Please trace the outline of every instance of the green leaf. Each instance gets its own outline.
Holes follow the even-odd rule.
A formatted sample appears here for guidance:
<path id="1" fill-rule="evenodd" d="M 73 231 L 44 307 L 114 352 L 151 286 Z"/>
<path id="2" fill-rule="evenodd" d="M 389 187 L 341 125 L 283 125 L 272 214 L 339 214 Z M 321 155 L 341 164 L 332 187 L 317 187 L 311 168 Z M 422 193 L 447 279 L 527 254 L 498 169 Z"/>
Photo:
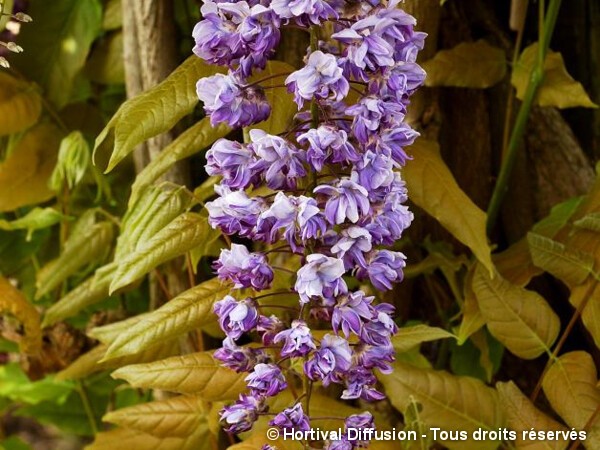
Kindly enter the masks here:
<path id="1" fill-rule="evenodd" d="M 507 417 L 507 426 L 518 434 L 515 443 L 516 449 L 543 450 L 564 450 L 568 444 L 568 440 L 535 440 L 523 439 L 523 432 L 527 432 L 531 430 L 540 430 L 569 431 L 565 426 L 557 422 L 540 411 L 534 405 L 520 390 L 512 381 L 504 383 L 497 383 L 496 386 L 500 399 L 501 404 Z"/>
<path id="2" fill-rule="evenodd" d="M 464 279 L 463 289 L 464 297 L 462 308 L 462 320 L 457 335 L 457 341 L 458 345 L 463 345 L 467 340 L 471 336 L 479 330 L 485 325 L 485 320 L 480 310 L 472 285 L 474 269 L 477 265 L 475 262 L 469 269 Z"/>
<path id="3" fill-rule="evenodd" d="M 51 199 L 55 194 L 48 186 L 48 180 L 54 168 L 61 137 L 61 133 L 56 127 L 49 123 L 43 122 L 28 130 L 24 136 L 20 139 L 14 150 L 0 165 L 0 212 L 11 211 L 23 206 L 40 203 Z"/>
<path id="4" fill-rule="evenodd" d="M 595 260 L 592 254 L 582 252 L 572 248 L 569 248 L 563 244 L 535 233 L 527 233 L 527 239 L 534 264 L 559 279 L 565 282 L 568 286 L 572 287 L 583 283 L 593 271 Z"/>
<path id="5" fill-rule="evenodd" d="M 121 84 L 125 83 L 124 55 L 123 42 L 123 34 L 120 30 L 108 34 L 103 37 L 98 44 L 96 44 L 86 64 L 85 73 L 90 80 L 97 83 L 109 85 L 112 84 Z"/>
<path id="6" fill-rule="evenodd" d="M 545 375 L 542 384 L 545 395 L 553 408 L 566 422 L 569 426 L 579 430 L 587 429 L 587 436 L 585 443 L 585 447 L 591 450 L 596 450 L 600 448 L 600 421 L 597 417 L 591 424 L 587 424 L 600 405 L 600 391 L 597 387 L 597 371 L 591 355 L 582 351 L 575 351 L 563 355 L 555 361 Z"/>
<path id="7" fill-rule="evenodd" d="M 155 182 L 173 166 L 176 162 L 189 157 L 195 154 L 209 146 L 216 140 L 225 136 L 231 131 L 228 126 L 221 124 L 216 127 L 212 127 L 209 118 L 205 118 L 200 121 L 188 129 L 164 149 L 137 175 L 132 187 L 132 191 L 129 203 L 131 205 L 137 201 L 141 194 L 145 192 L 150 185 Z"/>
<path id="8" fill-rule="evenodd" d="M 267 120 L 252 126 L 251 128 L 259 128 L 270 134 L 276 135 L 284 132 L 288 130 L 291 123 L 298 110 L 297 104 L 293 101 L 293 96 L 288 92 L 286 87 L 282 86 L 286 76 L 296 70 L 292 65 L 279 61 L 269 61 L 265 69 L 251 77 L 248 81 L 250 83 L 256 83 L 266 78 L 270 78 L 268 80 L 259 82 L 265 91 L 265 95 L 272 109 L 271 114 Z M 274 76 L 281 73 L 281 77 Z"/>
<path id="9" fill-rule="evenodd" d="M 76 77 L 84 65 L 91 45 L 100 29 L 102 17 L 102 8 L 99 0 L 56 0 L 49 2 L 39 0 L 31 2 L 28 14 L 35 18 L 35 25 L 23 27 L 19 36 L 19 44 L 27 51 L 14 58 L 15 66 L 29 78 L 41 85 L 49 98 L 59 110 L 68 103 Z"/>
<path id="10" fill-rule="evenodd" d="M 96 270 L 95 274 L 84 281 L 54 304 L 47 309 L 44 315 L 42 326 L 46 327 L 75 315 L 88 306 L 92 305 L 101 301 L 109 296 L 109 287 L 117 267 L 117 263 L 110 263 Z"/>
<path id="11" fill-rule="evenodd" d="M 416 325 L 400 328 L 397 333 L 392 339 L 392 343 L 396 352 L 400 353 L 408 351 L 423 343 L 448 338 L 456 338 L 453 334 L 443 329 L 435 327 L 431 327 L 426 325 Z"/>
<path id="12" fill-rule="evenodd" d="M 550 214 L 533 226 L 532 231 L 549 238 L 553 238 L 562 230 L 567 226 L 582 204 L 585 198 L 586 197 L 574 197 L 552 207 Z"/>
<path id="13" fill-rule="evenodd" d="M 560 320 L 542 296 L 536 293 L 510 283 L 496 273 L 492 280 L 482 266 L 478 265 L 474 273 L 472 286 L 481 312 L 486 321 L 490 333 L 513 353 L 523 359 L 534 359 L 545 352 L 550 353 L 549 349 L 555 340 L 560 330 Z"/>
<path id="14" fill-rule="evenodd" d="M 407 164 L 402 173 L 405 180 L 413 202 L 439 221 L 453 236 L 471 249 L 479 261 L 492 273 L 493 269 L 491 258 L 491 251 L 487 241 L 485 226 L 486 222 L 486 214 L 475 205 L 459 187 L 450 171 L 439 154 L 439 145 L 435 142 L 420 138 L 411 148 L 414 158 Z"/>
<path id="15" fill-rule="evenodd" d="M 56 380 L 75 380 L 87 377 L 94 373 L 126 366 L 133 364 L 143 363 L 160 360 L 178 354 L 180 350 L 178 342 L 175 339 L 170 341 L 162 342 L 139 353 L 118 358 L 103 362 L 100 362 L 105 354 L 108 347 L 103 344 L 97 346 L 88 352 L 82 355 L 67 367 L 56 374 Z"/>
<path id="16" fill-rule="evenodd" d="M 133 206 L 129 208 L 121 223 L 121 233 L 118 239 L 115 254 L 115 261 L 120 261 L 127 255 L 142 247 L 146 242 L 188 208 L 192 200 L 192 194 L 184 187 L 166 183 L 156 186 L 152 186 L 145 190 L 142 196 Z"/>
<path id="17" fill-rule="evenodd" d="M 34 85 L 31 83 L 15 78 L 4 72 L 0 72 L 0 116 L 2 119 L 0 122 L 0 136 L 14 134 L 22 131 L 35 124 L 40 116 L 42 107 L 41 98 Z"/>
<path id="18" fill-rule="evenodd" d="M 104 10 L 104 14 L 102 24 L 102 28 L 107 31 L 114 30 L 122 27 L 122 9 L 121 0 L 107 0 Z"/>
<path id="19" fill-rule="evenodd" d="M 127 319 L 115 322 L 102 326 L 93 328 L 87 333 L 90 337 L 99 341 L 104 344 L 109 345 L 117 339 L 119 335 L 134 325 L 138 323 L 151 313 L 143 313 L 127 318 Z"/>
<path id="20" fill-rule="evenodd" d="M 195 247 L 205 242 L 207 235 L 211 229 L 206 218 L 196 213 L 184 213 L 175 219 L 164 228 L 139 246 L 131 254 L 124 256 L 124 260 L 119 262 L 119 267 L 111 284 L 109 292 L 111 294 L 117 290 L 126 286 L 142 277 L 161 264 L 186 253 Z"/>
<path id="21" fill-rule="evenodd" d="M 505 50 L 490 45 L 484 39 L 476 42 L 464 42 L 449 50 L 441 50 L 430 60 L 422 64 L 428 75 L 424 83 L 428 86 L 446 86 L 472 88 L 487 88 L 495 85 L 505 78 L 507 67 Z"/>
<path id="22" fill-rule="evenodd" d="M 192 434 L 200 427 L 208 428 L 207 419 L 207 413 L 205 403 L 200 397 L 192 396 L 178 396 L 163 400 L 140 404 L 108 413 L 103 417 L 103 421 L 112 423 L 122 427 L 140 431 L 158 437 L 179 437 L 184 438 Z"/>
<path id="23" fill-rule="evenodd" d="M 16 402 L 20 402 L 30 404 L 36 404 L 47 401 L 50 401 L 59 403 L 64 402 L 71 392 L 73 388 L 72 384 L 66 382 L 53 380 L 51 377 L 46 377 L 40 380 L 32 382 L 23 371 L 17 363 L 10 363 L 0 367 L 0 396 L 8 398 Z"/>
<path id="24" fill-rule="evenodd" d="M 83 178 L 89 166 L 90 160 L 90 147 L 80 131 L 73 131 L 62 140 L 60 145 L 57 164 L 50 178 L 50 188 L 57 192 L 60 192 L 65 182 L 69 189 L 73 189 Z"/>
<path id="25" fill-rule="evenodd" d="M 0 219 L 0 229 L 9 231 L 14 230 L 27 230 L 27 240 L 29 241 L 34 231 L 50 227 L 67 218 L 53 208 L 38 208 L 36 207 L 24 216 L 18 219 L 11 221 Z"/>
<path id="26" fill-rule="evenodd" d="M 150 138 L 170 130 L 182 118 L 193 111 L 198 102 L 195 86 L 198 79 L 218 73 L 224 73 L 224 69 L 209 65 L 196 56 L 192 56 L 170 74 L 165 80 L 155 87 L 123 103 L 96 140 L 94 151 L 94 160 L 96 161 L 99 152 L 105 152 L 111 155 L 105 172 L 109 172 L 132 151 L 136 146 Z"/>
<path id="27" fill-rule="evenodd" d="M 37 274 L 36 288 L 37 286 L 36 299 L 39 299 L 57 287 L 70 276 L 74 274 L 81 268 L 88 264 L 100 261 L 110 248 L 113 238 L 113 225 L 109 222 L 101 222 L 94 225 L 83 233 L 79 234 L 74 234 L 68 239 L 62 252 L 58 258 L 45 265 Z"/>
<path id="28" fill-rule="evenodd" d="M 230 290 L 230 286 L 224 284 L 216 277 L 182 293 L 145 317 L 138 323 L 121 333 L 110 346 L 105 359 L 110 359 L 115 357 L 138 352 L 163 340 L 173 338 L 211 323 L 215 320 L 212 310 L 214 303 L 222 299 Z"/>
<path id="29" fill-rule="evenodd" d="M 207 401 L 223 401 L 236 399 L 238 395 L 246 389 L 244 378 L 245 374 L 240 374 L 222 366 L 220 362 L 215 360 L 210 352 L 200 352 L 182 356 L 178 356 L 144 364 L 136 364 L 120 368 L 111 374 L 114 378 L 126 380 L 132 387 L 148 389 L 157 389 L 185 394 L 194 394 Z"/>
<path id="30" fill-rule="evenodd" d="M 600 232 L 600 213 L 591 213 L 574 222 L 574 225 L 579 228 L 587 230 L 596 232 Z"/>
<path id="31" fill-rule="evenodd" d="M 538 92 L 537 104 L 541 106 L 552 106 L 560 108 L 582 107 L 597 108 L 596 104 L 592 102 L 581 84 L 575 81 L 568 73 L 565 67 L 563 58 L 560 53 L 549 51 L 544 66 L 544 78 Z M 528 85 L 533 69 L 537 63 L 538 53 L 538 42 L 525 48 L 513 70 L 511 82 L 517 91 L 517 97 L 522 101 Z"/>
<path id="32" fill-rule="evenodd" d="M 499 442 L 483 441 L 474 441 L 471 437 L 474 431 L 480 428 L 484 430 L 496 430 L 504 425 L 505 419 L 499 403 L 497 393 L 479 380 L 468 377 L 458 377 L 445 372 L 418 368 L 402 363 L 395 363 L 391 374 L 379 377 L 393 406 L 400 411 L 405 411 L 413 399 L 423 406 L 419 417 L 431 428 L 438 427 L 444 430 L 457 430 L 466 431 L 470 439 L 463 441 L 437 441 L 450 449 L 469 450 L 497 449 Z"/>
<path id="33" fill-rule="evenodd" d="M 160 438 L 135 430 L 120 428 L 98 433 L 93 443 L 85 447 L 85 450 L 114 450 L 118 448 L 141 450 L 213 450 L 212 443 L 213 436 L 209 436 L 208 425 L 196 429 L 194 433 L 184 438 L 170 437 L 164 438 Z"/>

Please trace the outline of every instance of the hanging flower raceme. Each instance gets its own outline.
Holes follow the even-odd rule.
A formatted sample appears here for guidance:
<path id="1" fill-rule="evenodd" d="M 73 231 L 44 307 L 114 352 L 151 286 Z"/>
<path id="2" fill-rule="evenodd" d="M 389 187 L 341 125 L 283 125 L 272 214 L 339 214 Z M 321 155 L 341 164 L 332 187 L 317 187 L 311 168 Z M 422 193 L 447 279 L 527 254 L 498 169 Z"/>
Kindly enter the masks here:
<path id="1" fill-rule="evenodd" d="M 425 80 L 425 72 L 414 62 L 426 35 L 414 30 L 415 19 L 398 8 L 398 0 L 350 3 L 337 0 L 204 1 L 202 21 L 194 28 L 195 53 L 209 63 L 229 67 L 229 73 L 202 78 L 196 88 L 212 124 L 225 123 L 234 128 L 249 127 L 268 118 L 273 112 L 260 76 L 287 26 L 306 28 L 312 39 L 305 66 L 285 75 L 284 84 L 299 109 L 295 123 L 285 132 L 274 136 L 263 128 L 246 130 L 246 143 L 219 139 L 207 153 L 207 174 L 219 177 L 215 189 L 218 198 L 206 204 L 210 224 L 227 235 L 256 241 L 265 252 L 251 252 L 246 245 L 232 243 L 213 265 L 219 279 L 232 285 L 232 292 L 213 307 L 226 338 L 214 356 L 226 367 L 246 375 L 248 392 L 221 411 L 221 424 L 231 433 L 245 432 L 268 411 L 270 424 L 283 430 L 307 431 L 311 425 L 310 393 L 319 386 L 340 385 L 341 399 L 379 401 L 386 397 L 378 388 L 375 372 L 390 373 L 395 356 L 391 339 L 398 329 L 393 319 L 394 307 L 350 286 L 365 282 L 378 292 L 388 290 L 403 279 L 406 256 L 392 249 L 414 217 L 404 204 L 409 197 L 401 175 L 402 166 L 411 159 L 405 150 L 419 135 L 404 121 L 410 97 Z M 324 449 L 355 449 L 368 447 L 368 442 L 352 441 L 346 433 L 337 440 L 321 442 Z M 346 429 L 374 428 L 373 416 L 367 412 L 345 418 Z M 292 399 L 287 407 L 269 412 L 272 397 L 282 395 Z M 293 279 L 283 287 L 278 272 L 288 275 L 292 266 Z M 262 344 L 241 345 L 258 337 Z M 260 81 L 247 82 L 251 75 Z"/>

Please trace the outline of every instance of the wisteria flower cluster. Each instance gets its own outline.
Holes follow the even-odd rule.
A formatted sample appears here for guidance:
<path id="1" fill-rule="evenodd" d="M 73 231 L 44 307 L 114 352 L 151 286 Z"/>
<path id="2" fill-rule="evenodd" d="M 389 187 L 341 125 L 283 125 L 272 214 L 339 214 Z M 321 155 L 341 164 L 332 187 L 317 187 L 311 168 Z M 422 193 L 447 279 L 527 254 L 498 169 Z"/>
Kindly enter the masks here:
<path id="1" fill-rule="evenodd" d="M 249 127 L 272 114 L 264 87 L 247 79 L 263 70 L 279 44 L 281 31 L 287 26 L 303 28 L 313 36 L 304 67 L 285 76 L 285 83 L 299 110 L 291 130 L 276 136 L 259 129 L 250 130 L 245 144 L 220 138 L 207 153 L 207 173 L 220 177 L 216 199 L 206 204 L 210 224 L 227 235 L 254 241 L 268 251 L 251 253 L 245 245 L 232 243 L 213 265 L 219 278 L 233 284 L 233 292 L 215 304 L 214 310 L 227 337 L 214 355 L 223 365 L 238 372 L 246 372 L 248 392 L 221 411 L 221 422 L 229 433 L 249 431 L 261 415 L 271 415 L 270 425 L 283 429 L 308 430 L 314 418 L 309 415 L 310 391 L 319 386 L 340 385 L 341 399 L 379 401 L 386 397 L 378 390 L 375 369 L 388 374 L 395 357 L 391 339 L 398 328 L 393 320 L 394 306 L 379 302 L 362 290 L 350 290 L 352 277 L 383 292 L 402 280 L 406 256 L 392 249 L 414 217 L 405 205 L 408 193 L 399 170 L 410 159 L 405 150 L 419 135 L 404 122 L 410 96 L 423 82 L 426 75 L 415 61 L 426 34 L 414 30 L 415 19 L 398 7 L 398 0 L 361 2 L 336 0 L 204 1 L 201 20 L 194 29 L 195 53 L 207 62 L 228 67 L 228 73 L 200 79 L 196 90 L 213 125 L 224 122 L 233 127 Z M 271 262 L 283 252 L 296 255 L 301 267 L 294 273 L 295 283 L 281 294 L 296 295 L 296 306 L 283 306 L 281 316 L 263 314 L 262 297 L 275 298 L 280 291 L 273 290 L 274 271 L 285 270 Z M 283 411 L 269 411 L 269 399 L 289 389 L 295 400 Z M 329 450 L 364 448 L 368 443 L 343 439 L 322 444 Z M 346 418 L 346 426 L 373 427 L 373 416 L 368 412 Z M 260 347 L 240 344 L 255 335 L 261 338 Z M 261 196 L 248 193 L 264 186 L 272 194 Z M 304 380 L 304 394 L 296 393 L 300 378 Z"/>

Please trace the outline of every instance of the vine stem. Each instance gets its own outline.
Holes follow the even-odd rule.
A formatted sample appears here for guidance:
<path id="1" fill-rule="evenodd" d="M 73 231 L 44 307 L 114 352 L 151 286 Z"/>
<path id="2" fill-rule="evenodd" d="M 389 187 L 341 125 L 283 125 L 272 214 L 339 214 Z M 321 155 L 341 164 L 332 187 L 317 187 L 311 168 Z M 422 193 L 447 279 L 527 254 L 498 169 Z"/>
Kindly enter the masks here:
<path id="1" fill-rule="evenodd" d="M 510 179 L 516 162 L 518 151 L 529 117 L 535 98 L 544 79 L 544 64 L 549 48 L 551 38 L 553 34 L 562 0 L 551 0 L 546 17 L 540 17 L 540 23 L 544 22 L 540 29 L 538 57 L 534 68 L 531 73 L 528 85 L 521 105 L 516 120 L 501 167 L 488 209 L 487 231 L 489 235 L 497 220 L 502 203 L 507 193 Z"/>
<path id="2" fill-rule="evenodd" d="M 77 380 L 76 383 L 77 389 L 83 405 L 90 427 L 94 435 L 98 435 L 98 429 L 95 416 L 92 409 L 87 393 L 83 384 L 81 380 Z"/>
<path id="3" fill-rule="evenodd" d="M 510 135 L 511 122 L 515 98 L 515 96 L 511 88 L 510 91 L 507 102 L 503 134 L 502 153 L 502 158 L 504 158 L 506 154 Z M 513 70 L 517 65 L 524 37 L 525 23 L 526 18 L 524 18 L 519 27 L 512 60 L 512 66 Z M 529 0 L 525 0 L 525 11 L 527 11 L 529 4 Z"/>
<path id="4" fill-rule="evenodd" d="M 596 288 L 598 279 L 594 281 L 587 290 L 581 302 L 578 306 L 555 348 L 553 350 L 536 385 L 534 390 L 531 395 L 530 401 L 535 402 L 541 390 L 542 386 L 543 380 L 553 362 L 557 359 L 558 354 L 562 348 L 580 316 L 592 297 Z"/>

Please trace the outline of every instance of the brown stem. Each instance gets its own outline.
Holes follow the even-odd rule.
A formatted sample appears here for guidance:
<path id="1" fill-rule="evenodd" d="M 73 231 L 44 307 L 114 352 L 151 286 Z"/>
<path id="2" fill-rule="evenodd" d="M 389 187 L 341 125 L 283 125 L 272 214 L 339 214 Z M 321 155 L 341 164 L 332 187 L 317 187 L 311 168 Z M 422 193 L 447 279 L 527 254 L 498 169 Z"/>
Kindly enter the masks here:
<path id="1" fill-rule="evenodd" d="M 549 358 L 530 398 L 531 402 L 535 402 L 541 390 L 543 380 L 547 372 L 568 338 L 576 323 L 592 296 L 595 290 L 597 284 L 595 280 L 594 280 L 586 292 L 584 298 L 578 306 L 555 348 Z"/>

